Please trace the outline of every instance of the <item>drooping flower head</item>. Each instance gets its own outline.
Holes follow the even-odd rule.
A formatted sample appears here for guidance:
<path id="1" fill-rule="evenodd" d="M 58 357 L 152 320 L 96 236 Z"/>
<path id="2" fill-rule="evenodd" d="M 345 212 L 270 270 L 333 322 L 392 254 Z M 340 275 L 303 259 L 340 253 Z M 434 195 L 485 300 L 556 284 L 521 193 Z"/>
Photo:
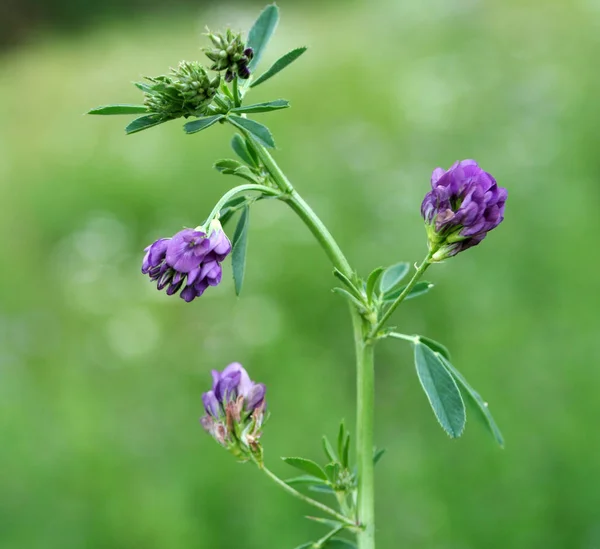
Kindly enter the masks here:
<path id="1" fill-rule="evenodd" d="M 503 220 L 507 189 L 498 186 L 495 179 L 488 173 L 482 170 L 474 160 L 463 160 L 452 165 L 448 171 L 438 168 L 433 171 L 431 179 L 432 190 L 426 194 L 421 207 L 421 213 L 425 220 L 430 250 L 433 254 L 431 261 L 441 261 L 480 243 L 490 231 L 499 225 Z"/>
<path id="2" fill-rule="evenodd" d="M 205 55 L 214 63 L 210 67 L 211 70 L 220 71 L 225 71 L 225 80 L 230 83 L 236 75 L 241 79 L 248 79 L 251 73 L 248 66 L 254 55 L 253 49 L 246 46 L 242 38 L 241 33 L 233 33 L 230 28 L 224 33 L 206 33 L 215 48 L 204 48 Z"/>
<path id="3" fill-rule="evenodd" d="M 238 363 L 232 363 L 221 372 L 212 370 L 213 382 L 212 389 L 202 395 L 202 399 L 206 414 L 200 421 L 205 430 L 223 446 L 241 459 L 246 460 L 253 456 L 258 460 L 262 459 L 262 449 L 259 442 L 261 434 L 260 430 L 265 420 L 265 400 L 266 388 L 264 384 L 253 382 L 244 368 Z"/>
<path id="4" fill-rule="evenodd" d="M 145 249 L 146 253 L 142 266 L 142 273 L 148 275 L 152 281 L 156 281 L 158 291 L 166 288 L 167 295 L 173 295 L 180 291 L 180 297 L 187 302 L 191 302 L 197 297 L 201 296 L 208 287 L 218 285 L 222 277 L 221 263 L 231 251 L 231 244 L 218 221 L 213 221 L 207 232 L 201 227 L 194 229 L 184 229 L 175 234 L 172 238 L 163 238 L 156 241 Z"/>

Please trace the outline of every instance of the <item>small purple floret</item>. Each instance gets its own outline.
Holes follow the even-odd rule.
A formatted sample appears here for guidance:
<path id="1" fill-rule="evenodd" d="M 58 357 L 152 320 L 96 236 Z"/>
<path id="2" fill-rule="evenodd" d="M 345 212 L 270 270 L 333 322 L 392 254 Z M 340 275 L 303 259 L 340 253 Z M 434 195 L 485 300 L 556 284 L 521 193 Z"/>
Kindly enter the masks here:
<path id="1" fill-rule="evenodd" d="M 142 273 L 148 275 L 152 281 L 156 281 L 158 290 L 166 289 L 168 296 L 181 291 L 179 296 L 187 302 L 191 302 L 197 297 L 201 296 L 208 287 L 218 285 L 222 277 L 222 269 L 220 264 L 231 251 L 231 243 L 217 222 L 212 228 L 210 235 L 203 231 L 194 229 L 184 229 L 176 234 L 171 238 L 163 238 L 156 241 L 145 249 L 146 253 L 142 266 Z"/>
<path id="2" fill-rule="evenodd" d="M 503 221 L 507 190 L 498 186 L 495 179 L 488 173 L 482 170 L 474 160 L 463 160 L 452 165 L 448 171 L 438 168 L 433 171 L 431 179 L 432 190 L 425 196 L 420 210 L 427 226 L 430 248 L 433 253 L 432 261 L 443 260 L 480 243 L 488 233 Z"/>

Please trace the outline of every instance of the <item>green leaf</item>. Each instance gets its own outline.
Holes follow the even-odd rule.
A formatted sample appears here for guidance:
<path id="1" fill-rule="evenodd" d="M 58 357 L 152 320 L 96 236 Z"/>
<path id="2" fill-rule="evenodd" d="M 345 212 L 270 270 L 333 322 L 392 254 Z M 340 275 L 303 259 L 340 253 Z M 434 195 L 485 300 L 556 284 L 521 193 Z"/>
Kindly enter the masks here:
<path id="1" fill-rule="evenodd" d="M 358 289 L 349 278 L 336 268 L 334 268 L 333 274 L 337 278 L 344 284 L 357 299 L 362 299 L 362 295 Z"/>
<path id="2" fill-rule="evenodd" d="M 296 549 L 314 549 L 314 543 L 312 542 L 308 542 L 310 543 L 303 544 L 295 548 Z"/>
<path id="3" fill-rule="evenodd" d="M 363 304 L 355 297 L 349 292 L 343 288 L 335 287 L 331 289 L 333 293 L 337 293 L 344 296 L 357 306 L 360 310 L 364 310 L 365 309 L 364 304 Z"/>
<path id="4" fill-rule="evenodd" d="M 216 161 L 213 167 L 220 172 L 229 171 L 233 171 L 239 167 L 243 166 L 242 163 L 234 159 L 223 159 Z"/>
<path id="5" fill-rule="evenodd" d="M 381 293 L 385 295 L 395 288 L 406 275 L 409 272 L 410 266 L 407 262 L 401 262 L 386 268 L 381 278 L 380 287 Z"/>
<path id="6" fill-rule="evenodd" d="M 131 122 L 125 129 L 126 134 L 132 134 L 158 125 L 167 121 L 161 115 L 155 114 L 152 114 L 140 117 Z"/>
<path id="7" fill-rule="evenodd" d="M 247 67 L 252 71 L 257 66 L 276 27 L 279 19 L 278 8 L 274 3 L 265 7 L 250 30 L 248 36 L 247 47 L 251 47 L 254 53 L 253 58 Z"/>
<path id="8" fill-rule="evenodd" d="M 334 462 L 338 461 L 338 459 L 333 448 L 330 443 L 327 437 L 323 436 L 322 438 L 323 448 L 326 455 L 330 462 Z"/>
<path id="9" fill-rule="evenodd" d="M 421 281 L 416 283 L 405 298 L 405 300 L 411 299 L 427 293 L 430 289 L 435 286 L 431 283 L 426 281 Z M 384 295 L 384 302 L 392 302 L 396 300 L 404 290 L 407 286 L 405 285 L 388 294 Z"/>
<path id="10" fill-rule="evenodd" d="M 340 470 L 340 464 L 336 462 L 337 463 L 330 463 L 325 466 L 325 471 L 330 481 L 335 484 L 339 476 Z"/>
<path id="11" fill-rule="evenodd" d="M 327 481 L 321 479 L 311 475 L 302 475 L 297 477 L 296 477 L 285 480 L 285 483 L 291 485 L 307 484 L 318 485 L 327 485 Z"/>
<path id="12" fill-rule="evenodd" d="M 352 541 L 340 538 L 333 538 L 328 540 L 323 547 L 323 549 L 356 549 L 357 545 Z"/>
<path id="13" fill-rule="evenodd" d="M 240 135 L 236 133 L 232 139 L 231 146 L 235 153 L 245 162 L 249 165 L 254 167 L 258 167 L 258 161 L 253 155 L 247 144 L 245 139 Z"/>
<path id="14" fill-rule="evenodd" d="M 329 494 L 335 494 L 335 492 L 330 486 L 320 485 L 309 485 L 308 488 L 310 491 Z"/>
<path id="15" fill-rule="evenodd" d="M 154 91 L 151 85 L 141 82 L 134 82 L 134 85 L 139 89 L 145 93 L 153 93 Z"/>
<path id="16" fill-rule="evenodd" d="M 225 159 L 217 161 L 213 167 L 221 173 L 228 175 L 235 175 L 257 184 L 259 180 L 255 174 L 249 168 L 238 161 L 233 159 Z"/>
<path id="17" fill-rule="evenodd" d="M 371 272 L 367 280 L 366 289 L 367 296 L 369 300 L 372 300 L 376 285 L 380 278 L 384 270 L 383 267 L 378 267 Z"/>
<path id="18" fill-rule="evenodd" d="M 430 338 L 421 335 L 417 335 L 418 340 L 429 347 L 432 350 L 442 355 L 446 359 L 450 360 L 450 353 L 448 349 L 442 344 Z"/>
<path id="19" fill-rule="evenodd" d="M 414 356 L 417 373 L 422 386 L 439 423 L 449 436 L 453 438 L 459 437 L 463 432 L 466 420 L 465 407 L 459 390 L 454 379 L 442 361 L 441 357 L 424 344 L 414 343 Z"/>
<path id="20" fill-rule="evenodd" d="M 504 439 L 501 432 L 489 410 L 488 405 L 479 394 L 467 381 L 464 377 L 443 355 L 441 359 L 444 365 L 453 377 L 462 387 L 466 391 L 468 399 L 475 408 L 481 418 L 487 426 L 493 436 L 500 447 L 504 448 Z"/>
<path id="21" fill-rule="evenodd" d="M 188 134 L 196 133 L 209 127 L 213 125 L 220 120 L 224 118 L 224 115 L 220 114 L 197 119 L 187 123 L 184 126 L 184 131 Z"/>
<path id="22" fill-rule="evenodd" d="M 337 440 L 338 455 L 342 457 L 344 450 L 344 446 L 346 435 L 346 430 L 344 421 L 342 420 L 339 428 Z"/>
<path id="23" fill-rule="evenodd" d="M 279 99 L 273 101 L 262 103 L 238 107 L 231 109 L 230 112 L 235 113 L 261 113 L 284 109 L 290 107 L 289 101 L 283 99 Z"/>
<path id="24" fill-rule="evenodd" d="M 101 106 L 91 110 L 86 114 L 103 115 L 124 115 L 133 114 L 148 113 L 148 107 L 144 105 L 137 105 L 117 104 L 115 105 L 111 105 Z"/>
<path id="25" fill-rule="evenodd" d="M 274 148 L 275 144 L 271 133 L 267 127 L 253 120 L 245 118 L 231 114 L 233 115 L 228 116 L 228 120 L 235 126 L 248 132 L 261 144 L 267 147 Z"/>
<path id="26" fill-rule="evenodd" d="M 379 449 L 374 452 L 373 460 L 373 464 L 376 465 L 379 461 L 383 455 L 386 451 L 386 449 Z"/>
<path id="27" fill-rule="evenodd" d="M 341 527 L 345 527 L 347 526 L 338 521 L 331 519 L 319 517 L 311 516 L 306 516 L 307 519 L 324 525 L 328 526 L 333 529 L 337 529 Z"/>
<path id="28" fill-rule="evenodd" d="M 245 270 L 249 219 L 249 206 L 244 206 L 233 237 L 232 246 L 232 267 L 236 296 L 240 295 L 243 283 Z"/>
<path id="29" fill-rule="evenodd" d="M 344 468 L 349 468 L 349 463 L 350 441 L 350 435 L 351 434 L 347 433 L 343 451 L 343 454 L 341 458 L 341 463 Z"/>
<path id="30" fill-rule="evenodd" d="M 250 204 L 248 196 L 239 195 L 226 202 L 226 203 L 219 213 L 219 220 L 224 226 L 229 220 L 241 206 L 242 204 L 246 203 Z"/>
<path id="31" fill-rule="evenodd" d="M 326 481 L 328 478 L 325 472 L 318 464 L 311 460 L 305 458 L 295 457 L 283 457 L 282 460 L 286 463 L 313 476 L 320 478 Z"/>
<path id="32" fill-rule="evenodd" d="M 251 83 L 250 87 L 254 87 L 266 81 L 286 67 L 301 56 L 306 51 L 307 47 L 299 47 L 287 53 L 279 59 L 264 73 L 254 81 Z"/>

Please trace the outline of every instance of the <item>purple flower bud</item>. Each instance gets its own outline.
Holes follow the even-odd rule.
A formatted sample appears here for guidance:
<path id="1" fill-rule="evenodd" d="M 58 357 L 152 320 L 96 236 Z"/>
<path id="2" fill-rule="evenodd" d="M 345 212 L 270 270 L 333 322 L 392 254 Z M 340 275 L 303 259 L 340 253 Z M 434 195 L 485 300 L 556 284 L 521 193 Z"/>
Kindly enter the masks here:
<path id="1" fill-rule="evenodd" d="M 211 390 L 201 395 L 206 415 L 200 419 L 202 425 L 217 441 L 242 459 L 248 459 L 252 456 L 261 460 L 262 450 L 259 443 L 266 405 L 265 399 L 266 389 L 265 384 L 253 382 L 244 368 L 238 363 L 231 363 L 221 373 L 213 369 L 212 373 L 213 381 Z"/>
<path id="2" fill-rule="evenodd" d="M 430 250 L 433 254 L 431 261 L 441 261 L 478 244 L 484 239 L 488 232 L 498 226 L 503 220 L 505 203 L 507 196 L 506 188 L 498 187 L 494 178 L 488 173 L 482 170 L 474 160 L 463 160 L 452 165 L 448 171 L 438 168 L 433 171 L 431 179 L 432 190 L 425 196 L 421 208 L 421 212 L 426 224 Z"/>
<path id="3" fill-rule="evenodd" d="M 222 276 L 222 269 L 220 264 L 231 251 L 231 244 L 217 220 L 211 224 L 208 235 L 204 230 L 186 229 L 180 231 L 171 238 L 161 238 L 145 249 L 146 253 L 142 266 L 142 273 L 147 275 L 157 283 L 157 289 L 161 290 L 165 288 L 168 295 L 173 295 L 180 291 L 180 297 L 187 302 L 193 301 L 196 297 L 200 297 L 209 286 L 215 286 L 220 283 Z"/>

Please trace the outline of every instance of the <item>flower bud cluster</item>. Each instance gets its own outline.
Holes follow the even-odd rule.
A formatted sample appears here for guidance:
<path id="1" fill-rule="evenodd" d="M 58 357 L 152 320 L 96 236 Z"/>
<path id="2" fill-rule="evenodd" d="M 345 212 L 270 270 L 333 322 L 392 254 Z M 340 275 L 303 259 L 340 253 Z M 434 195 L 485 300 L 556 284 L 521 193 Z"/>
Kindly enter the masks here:
<path id="1" fill-rule="evenodd" d="M 239 458 L 245 461 L 253 457 L 259 461 L 262 461 L 262 448 L 259 441 L 261 434 L 260 430 L 265 420 L 266 401 L 265 400 L 266 388 L 264 384 L 253 382 L 244 368 L 238 363 L 232 363 L 221 372 L 212 370 L 213 382 L 212 389 L 202 395 L 203 402 L 206 414 L 200 421 L 205 430 L 219 443 Z"/>
<path id="2" fill-rule="evenodd" d="M 204 48 L 205 55 L 214 63 L 210 67 L 211 70 L 220 71 L 225 71 L 225 80 L 230 83 L 236 75 L 241 79 L 248 79 L 250 75 L 250 70 L 248 66 L 253 57 L 254 53 L 252 49 L 247 47 L 241 37 L 241 33 L 235 34 L 229 29 L 224 33 L 208 33 L 207 35 L 215 48 Z"/>
<path id="3" fill-rule="evenodd" d="M 176 69 L 171 69 L 171 74 L 166 76 L 152 77 L 146 78 L 152 83 L 145 95 L 145 105 L 153 112 L 160 114 L 167 119 L 173 119 L 181 117 L 201 116 L 207 113 L 207 109 L 218 90 L 220 79 L 219 75 L 211 78 L 204 67 L 198 62 L 181 61 Z"/>

